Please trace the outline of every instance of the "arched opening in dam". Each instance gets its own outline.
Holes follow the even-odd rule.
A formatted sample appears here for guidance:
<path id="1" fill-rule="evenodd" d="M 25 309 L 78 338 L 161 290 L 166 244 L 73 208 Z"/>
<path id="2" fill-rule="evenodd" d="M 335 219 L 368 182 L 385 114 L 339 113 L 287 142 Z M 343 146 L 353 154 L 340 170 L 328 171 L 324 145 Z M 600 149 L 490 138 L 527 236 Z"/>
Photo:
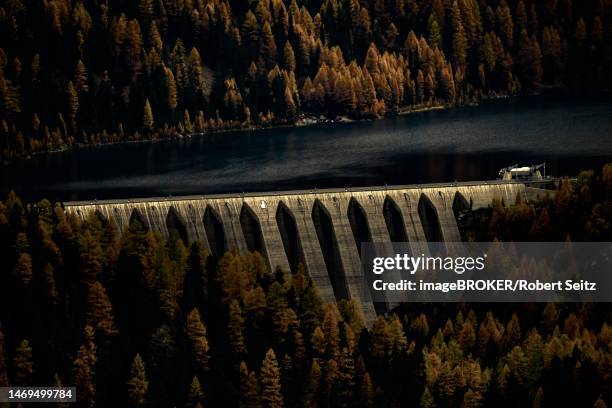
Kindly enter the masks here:
<path id="1" fill-rule="evenodd" d="M 169 236 L 171 239 L 175 234 L 182 240 L 185 245 L 189 243 L 188 236 L 186 225 L 184 221 L 180 216 L 176 210 L 174 206 L 171 206 L 168 211 L 166 218 L 166 224 Z"/>
<path id="2" fill-rule="evenodd" d="M 304 256 L 301 241 L 299 236 L 296 222 L 294 216 L 285 204 L 281 201 L 278 205 L 276 215 L 276 220 L 291 272 L 291 273 L 296 274 L 300 263 L 304 264 Z"/>
<path id="3" fill-rule="evenodd" d="M 456 218 L 462 213 L 471 209 L 471 203 L 466 199 L 464 195 L 457 191 L 455 194 L 452 207 L 455 218 Z"/>
<path id="4" fill-rule="evenodd" d="M 443 237 L 437 211 L 435 207 L 429 198 L 425 194 L 421 194 L 418 205 L 418 211 L 419 215 L 426 239 L 429 242 L 443 242 Z"/>
<path id="5" fill-rule="evenodd" d="M 259 252 L 266 259 L 266 252 L 261 227 L 257 216 L 249 206 L 245 203 L 243 203 L 240 215 L 240 222 L 248 250 L 252 252 L 255 251 Z"/>
<path id="6" fill-rule="evenodd" d="M 361 256 L 361 243 L 372 242 L 372 237 L 368 222 L 367 216 L 363 208 L 354 197 L 350 199 L 347 214 L 359 255 Z"/>
<path id="7" fill-rule="evenodd" d="M 129 227 L 131 228 L 133 224 L 138 223 L 144 230 L 148 230 L 149 228 L 144 216 L 138 208 L 133 208 L 129 219 L 128 226 Z"/>
<path id="8" fill-rule="evenodd" d="M 100 221 L 102 225 L 107 225 L 108 221 L 109 223 L 109 218 L 103 214 L 100 210 L 96 209 L 94 213 L 94 216 Z"/>
<path id="9" fill-rule="evenodd" d="M 217 213 L 211 206 L 207 206 L 205 211 L 203 223 L 207 239 L 213 255 L 218 258 L 222 256 L 226 251 L 225 242 L 225 235 L 223 225 Z"/>
<path id="10" fill-rule="evenodd" d="M 362 256 L 362 243 L 372 242 L 372 236 L 366 212 L 358 201 L 352 196 L 348 206 L 347 214 L 357 249 L 360 257 Z M 388 311 L 387 306 L 384 302 L 373 302 L 374 308 L 378 314 L 383 314 Z M 366 275 L 369 283 L 370 291 L 372 291 L 372 286 L 374 277 L 371 273 Z"/>
<path id="11" fill-rule="evenodd" d="M 472 208 L 472 201 L 468 202 L 465 196 L 458 191 L 457 191 L 454 196 L 452 208 L 453 212 L 461 238 L 463 241 L 469 240 L 468 231 L 474 222 L 474 217 L 471 212 Z"/>
<path id="12" fill-rule="evenodd" d="M 399 207 L 391 197 L 386 196 L 383 206 L 383 214 L 390 238 L 392 242 L 408 242 L 408 239 L 405 228 L 404 220 Z"/>
<path id="13" fill-rule="evenodd" d="M 339 248 L 331 217 L 328 211 L 321 202 L 317 198 L 313 206 L 312 217 L 318 239 L 334 294 L 336 299 L 348 299 L 348 290 L 340 256 Z"/>

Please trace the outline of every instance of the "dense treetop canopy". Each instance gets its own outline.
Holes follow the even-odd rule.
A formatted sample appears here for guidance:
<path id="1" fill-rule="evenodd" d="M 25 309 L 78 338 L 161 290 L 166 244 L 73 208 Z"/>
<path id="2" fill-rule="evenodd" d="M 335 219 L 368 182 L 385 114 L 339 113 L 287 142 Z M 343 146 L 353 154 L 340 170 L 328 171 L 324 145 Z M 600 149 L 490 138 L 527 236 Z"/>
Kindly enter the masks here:
<path id="1" fill-rule="evenodd" d="M 122 235 L 113 222 L 95 214 L 82 222 L 45 200 L 27 209 L 18 197 L 10 193 L 0 204 L 0 354 L 0 385 L 76 385 L 82 406 L 111 406 L 366 407 L 381 406 L 438 407 L 595 406 L 600 408 L 612 400 L 612 318 L 609 304 L 460 304 L 412 304 L 399 307 L 366 327 L 359 303 L 345 299 L 326 305 L 302 266 L 294 274 L 270 269 L 261 254 L 228 252 L 219 258 L 208 256 L 201 241 L 187 245 L 173 228 L 168 239 L 145 228 L 136 214 Z M 463 235 L 468 239 L 509 239 L 554 241 L 586 239 L 608 241 L 612 240 L 612 165 L 605 166 L 602 173 L 582 172 L 576 183 L 564 182 L 554 197 L 527 204 L 519 194 L 514 203 L 494 202 Z"/>
<path id="2" fill-rule="evenodd" d="M 221 129 L 293 123 L 304 114 L 373 118 L 417 107 L 470 103 L 489 96 L 538 92 L 544 87 L 567 87 L 576 91 L 609 89 L 611 67 L 612 8 L 610 0 L 431 0 L 143 0 L 133 1 L 83 0 L 7 0 L 0 5 L 0 150 L 4 160 L 42 150 L 60 149 L 73 144 L 161 137 Z"/>

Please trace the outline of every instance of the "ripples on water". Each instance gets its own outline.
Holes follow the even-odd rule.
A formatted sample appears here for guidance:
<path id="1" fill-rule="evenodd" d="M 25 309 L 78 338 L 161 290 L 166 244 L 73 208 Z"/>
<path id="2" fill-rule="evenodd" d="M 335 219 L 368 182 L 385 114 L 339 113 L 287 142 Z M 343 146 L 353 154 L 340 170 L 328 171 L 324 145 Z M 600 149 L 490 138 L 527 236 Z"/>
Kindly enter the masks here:
<path id="1" fill-rule="evenodd" d="M 207 135 L 179 141 L 101 146 L 39 156 L 0 168 L 0 189 L 4 192 L 13 189 L 28 199 L 50 198 L 60 200 L 233 192 L 418 183 L 494 179 L 499 168 L 512 164 L 547 163 L 547 170 L 554 175 L 574 175 L 582 168 L 598 168 L 612 158 L 612 101 L 554 100 L 546 97 L 517 101 L 509 100 L 490 102 L 479 107 L 427 112 L 377 121 Z"/>

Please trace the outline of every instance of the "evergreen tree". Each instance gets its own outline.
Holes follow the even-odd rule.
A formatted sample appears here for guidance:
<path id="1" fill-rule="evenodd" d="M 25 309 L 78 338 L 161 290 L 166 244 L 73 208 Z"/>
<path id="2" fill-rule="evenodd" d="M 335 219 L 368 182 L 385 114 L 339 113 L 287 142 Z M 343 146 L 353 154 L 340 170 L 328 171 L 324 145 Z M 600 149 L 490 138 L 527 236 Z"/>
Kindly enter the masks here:
<path id="1" fill-rule="evenodd" d="M 146 99 L 144 106 L 143 121 L 143 125 L 145 130 L 149 131 L 153 131 L 154 121 L 153 112 L 150 104 L 149 99 Z"/>
<path id="2" fill-rule="evenodd" d="M 95 332 L 91 326 L 86 326 L 84 332 L 85 342 L 80 347 L 73 362 L 72 376 L 74 385 L 80 390 L 77 394 L 77 400 L 86 406 L 91 407 L 95 405 L 96 390 L 95 375 L 95 367 L 97 360 L 97 356 L 96 349 L 93 337 Z"/>
<path id="3" fill-rule="evenodd" d="M 15 373 L 15 383 L 23 386 L 28 385 L 33 373 L 32 348 L 30 345 L 28 340 L 23 339 L 15 351 L 15 356 L 13 361 L 13 365 Z"/>
<path id="4" fill-rule="evenodd" d="M 113 335 L 117 333 L 114 322 L 112 307 L 108 296 L 105 289 L 100 282 L 96 281 L 89 289 L 87 301 L 87 324 L 95 329 L 103 332 L 107 335 Z"/>
<path id="5" fill-rule="evenodd" d="M 429 15 L 428 24 L 428 41 L 430 46 L 438 48 L 441 48 L 442 44 L 442 39 L 438 22 L 433 13 Z"/>
<path id="6" fill-rule="evenodd" d="M 542 387 L 539 387 L 537 391 L 533 401 L 532 408 L 542 408 L 544 405 L 544 392 Z"/>
<path id="7" fill-rule="evenodd" d="M 187 317 L 185 332 L 189 340 L 195 361 L 199 370 L 207 370 L 209 366 L 209 346 L 206 334 L 206 328 L 203 322 L 197 309 L 193 309 Z"/>
<path id="8" fill-rule="evenodd" d="M 355 372 L 354 361 L 347 347 L 343 349 L 340 356 L 339 373 L 338 380 L 339 388 L 337 397 L 341 406 L 352 406 L 352 398 L 355 392 Z"/>
<path id="9" fill-rule="evenodd" d="M 202 390 L 201 384 L 196 376 L 194 376 L 190 386 L 187 401 L 187 407 L 192 408 L 203 407 L 204 394 Z"/>
<path id="10" fill-rule="evenodd" d="M 428 387 L 425 387 L 425 389 L 421 397 L 420 402 L 420 407 L 423 408 L 435 408 L 436 406 L 433 396 L 430 391 Z"/>
<path id="11" fill-rule="evenodd" d="M 291 72 L 295 71 L 296 67 L 296 61 L 294 52 L 292 47 L 288 40 L 285 44 L 283 51 L 283 68 L 288 71 Z"/>
<path id="12" fill-rule="evenodd" d="M 601 395 L 600 395 L 593 405 L 593 408 L 607 408 L 607 405 L 602 398 Z"/>
<path id="13" fill-rule="evenodd" d="M 261 367 L 259 383 L 261 384 L 261 397 L 264 407 L 269 408 L 279 408 L 283 406 L 283 400 L 281 390 L 281 383 L 280 372 L 275 354 L 273 350 L 269 349 L 266 354 Z"/>
<path id="14" fill-rule="evenodd" d="M 77 64 L 75 69 L 74 80 L 75 87 L 77 92 L 88 92 L 89 88 L 87 81 L 87 74 L 85 66 L 80 59 Z M 78 100 L 77 103 L 78 105 Z"/>
<path id="15" fill-rule="evenodd" d="M 237 300 L 231 300 L 229 312 L 228 333 L 228 340 L 233 353 L 237 355 L 243 355 L 247 353 L 246 345 L 244 337 L 244 320 L 240 306 Z"/>
<path id="16" fill-rule="evenodd" d="M 452 51 L 453 63 L 455 67 L 462 67 L 465 65 L 467 57 L 467 49 L 468 45 L 460 11 L 457 1 L 454 1 L 452 5 L 451 15 L 452 37 Z"/>
<path id="17" fill-rule="evenodd" d="M 130 406 L 136 407 L 145 405 L 147 401 L 149 383 L 147 380 L 145 370 L 145 366 L 140 354 L 136 354 L 132 364 L 129 381 L 127 382 L 128 392 L 128 402 Z"/>
<path id="18" fill-rule="evenodd" d="M 240 397 L 239 406 L 242 408 L 258 408 L 262 406 L 260 399 L 259 386 L 257 376 L 254 371 L 249 371 L 245 361 L 241 362 L 239 367 L 240 375 Z"/>

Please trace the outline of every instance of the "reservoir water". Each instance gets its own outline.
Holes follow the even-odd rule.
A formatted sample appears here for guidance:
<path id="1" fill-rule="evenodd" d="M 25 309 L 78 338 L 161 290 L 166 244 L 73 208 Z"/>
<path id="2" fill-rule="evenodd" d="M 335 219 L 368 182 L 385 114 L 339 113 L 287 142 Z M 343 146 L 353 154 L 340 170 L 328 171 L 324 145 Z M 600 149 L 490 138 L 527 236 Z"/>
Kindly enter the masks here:
<path id="1" fill-rule="evenodd" d="M 480 106 L 424 112 L 370 122 L 323 124 L 303 127 L 209 134 L 176 141 L 147 142 L 76 148 L 67 151 L 36 156 L 29 160 L 21 160 L 0 167 L 0 193 L 13 190 L 30 201 L 45 198 L 55 201 L 239 192 L 423 183 L 496 179 L 499 168 L 514 164 L 526 165 L 547 162 L 547 173 L 557 176 L 574 175 L 582 169 L 600 169 L 603 164 L 612 161 L 612 100 L 541 98 L 494 100 Z"/>

